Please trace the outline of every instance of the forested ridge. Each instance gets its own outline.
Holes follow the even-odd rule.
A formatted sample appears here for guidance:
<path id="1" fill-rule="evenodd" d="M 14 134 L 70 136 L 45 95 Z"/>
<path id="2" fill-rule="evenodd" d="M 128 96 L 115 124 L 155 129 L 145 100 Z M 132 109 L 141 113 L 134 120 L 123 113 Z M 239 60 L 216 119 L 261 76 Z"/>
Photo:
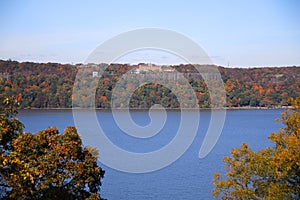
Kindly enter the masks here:
<path id="1" fill-rule="evenodd" d="M 0 93 L 9 96 L 15 96 L 21 103 L 21 108 L 72 108 L 72 98 L 75 98 L 72 92 L 79 65 L 52 63 L 41 63 L 9 61 L 0 60 Z M 300 95 L 300 66 L 293 66 L 289 67 L 275 67 L 253 68 L 231 68 L 217 67 L 224 82 L 224 86 L 227 94 L 227 105 L 222 105 L 228 107 L 243 107 L 247 106 L 256 107 L 277 107 L 289 105 L 288 100 L 289 96 L 295 98 Z M 154 83 L 144 85 L 136 89 L 131 98 L 130 103 L 130 108 L 148 108 L 158 102 L 167 108 L 178 108 L 180 105 L 174 93 L 169 89 L 162 85 Z M 138 66 L 122 64 L 110 64 L 99 79 L 97 90 L 95 94 L 91 93 L 92 97 L 95 97 L 95 103 L 97 108 L 110 108 L 112 90 L 119 79 L 129 70 L 136 68 Z M 201 108 L 210 108 L 210 96 L 204 81 L 192 65 L 182 65 L 175 65 L 168 67 L 184 74 L 195 92 L 197 98 L 197 102 Z M 83 102 L 90 98 L 86 94 L 79 97 Z M 91 77 L 94 69 L 92 67 L 89 72 Z"/>

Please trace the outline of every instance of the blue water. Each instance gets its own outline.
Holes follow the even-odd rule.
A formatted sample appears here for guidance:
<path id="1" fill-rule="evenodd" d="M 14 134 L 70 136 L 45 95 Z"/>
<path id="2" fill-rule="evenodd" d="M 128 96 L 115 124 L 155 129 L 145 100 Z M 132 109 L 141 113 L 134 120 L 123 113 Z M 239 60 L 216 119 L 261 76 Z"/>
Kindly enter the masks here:
<path id="1" fill-rule="evenodd" d="M 211 152 L 203 159 L 198 158 L 199 149 L 201 145 L 209 124 L 211 115 L 209 111 L 201 111 L 198 132 L 192 144 L 186 152 L 176 161 L 167 167 L 160 170 L 148 173 L 137 174 L 121 172 L 110 168 L 101 163 L 100 166 L 106 171 L 101 190 L 101 195 L 110 200 L 128 199 L 135 200 L 147 199 L 151 200 L 158 199 L 213 199 L 210 192 L 213 188 L 212 180 L 214 171 L 224 172 L 222 158 L 225 155 L 229 155 L 231 148 L 238 147 L 244 142 L 248 143 L 250 147 L 255 150 L 272 145 L 267 138 L 270 133 L 279 129 L 282 125 L 273 121 L 280 116 L 281 110 L 230 110 L 227 111 L 225 124 L 220 137 L 217 143 Z M 111 141 L 120 147 L 129 151 L 136 152 L 148 152 L 156 150 L 164 146 L 175 137 L 180 121 L 180 111 L 167 111 L 167 120 L 161 132 L 153 137 L 146 139 L 137 138 L 124 134 L 116 124 L 110 112 L 104 111 L 97 111 L 97 115 L 99 123 Z M 25 125 L 25 131 L 34 133 L 50 126 L 56 126 L 61 131 L 68 126 L 74 125 L 72 110 L 24 110 L 19 113 L 18 117 Z M 131 115 L 134 121 L 140 125 L 147 125 L 150 121 L 147 111 L 132 111 Z M 101 156 L 101 147 L 100 149 L 100 158 Z"/>

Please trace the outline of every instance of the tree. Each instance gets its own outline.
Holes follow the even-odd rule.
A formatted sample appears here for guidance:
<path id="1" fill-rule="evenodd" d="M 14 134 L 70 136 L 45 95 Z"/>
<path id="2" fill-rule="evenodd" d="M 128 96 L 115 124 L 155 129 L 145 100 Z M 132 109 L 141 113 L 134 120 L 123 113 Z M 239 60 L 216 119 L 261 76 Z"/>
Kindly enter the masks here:
<path id="1" fill-rule="evenodd" d="M 35 134 L 27 133 L 23 133 L 23 125 L 15 117 L 16 111 L 14 106 L 16 102 L 13 98 L 4 98 L 1 105 L 0 148 L 0 198 L 3 199 L 101 199 L 99 192 L 101 184 L 101 180 L 104 176 L 104 171 L 97 164 L 97 152 L 95 148 L 89 147 L 83 148 L 81 140 L 75 127 L 67 127 L 62 135 L 55 127 L 50 127 Z"/>
<path id="2" fill-rule="evenodd" d="M 274 143 L 274 147 L 271 147 L 255 152 L 250 149 L 247 144 L 242 144 L 240 148 L 233 149 L 231 153 L 231 157 L 224 157 L 226 172 L 226 179 L 222 179 L 220 173 L 215 173 L 213 182 L 215 186 L 213 193 L 214 197 L 220 197 L 223 199 L 300 199 L 300 96 L 292 102 L 293 113 L 289 110 L 285 111 L 281 114 L 282 117 L 281 122 L 286 125 L 285 128 L 281 128 L 278 133 L 271 133 L 269 139 Z"/>
<path id="3" fill-rule="evenodd" d="M 15 98 L 11 97 L 5 97 L 1 95 L 0 96 L 0 153 L 9 152 L 12 148 L 12 140 L 16 138 L 23 132 L 23 128 L 24 126 L 20 121 L 13 117 L 13 116 L 17 114 L 16 108 L 17 108 L 19 104 Z"/>

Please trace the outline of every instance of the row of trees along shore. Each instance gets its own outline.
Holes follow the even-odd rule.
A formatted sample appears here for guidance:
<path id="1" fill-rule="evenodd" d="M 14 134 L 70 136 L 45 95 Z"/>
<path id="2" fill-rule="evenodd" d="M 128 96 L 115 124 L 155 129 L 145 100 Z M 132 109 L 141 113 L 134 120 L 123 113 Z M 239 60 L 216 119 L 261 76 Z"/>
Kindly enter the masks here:
<path id="1" fill-rule="evenodd" d="M 72 108 L 72 99 L 77 98 L 72 92 L 75 82 L 76 75 L 81 64 L 76 65 L 53 63 L 36 63 L 28 62 L 6 61 L 0 60 L 0 93 L 9 96 L 16 96 L 17 100 L 21 102 L 21 108 Z M 220 106 L 233 107 L 276 107 L 289 106 L 288 97 L 296 98 L 299 94 L 300 90 L 300 66 L 282 67 L 248 68 L 227 68 L 214 66 L 220 71 L 226 93 L 226 105 Z M 117 83 L 124 74 L 130 70 L 137 68 L 137 66 L 122 64 L 102 64 L 88 70 L 90 77 L 95 69 L 101 71 L 101 68 L 107 67 L 99 79 L 98 83 L 97 90 L 89 93 L 77 94 L 83 102 L 91 98 L 95 98 L 95 106 L 98 108 L 111 108 L 111 103 L 112 91 Z M 133 93 L 129 104 L 131 108 L 148 108 L 154 104 L 158 103 L 167 108 L 178 108 L 180 105 L 176 96 L 170 89 L 162 85 L 155 83 L 149 83 L 137 88 Z M 210 96 L 206 83 L 197 72 L 194 66 L 189 64 L 175 65 L 168 67 L 174 69 L 185 76 L 195 93 L 200 108 L 207 108 L 211 107 Z M 128 88 L 134 86 L 134 84 L 128 84 Z"/>

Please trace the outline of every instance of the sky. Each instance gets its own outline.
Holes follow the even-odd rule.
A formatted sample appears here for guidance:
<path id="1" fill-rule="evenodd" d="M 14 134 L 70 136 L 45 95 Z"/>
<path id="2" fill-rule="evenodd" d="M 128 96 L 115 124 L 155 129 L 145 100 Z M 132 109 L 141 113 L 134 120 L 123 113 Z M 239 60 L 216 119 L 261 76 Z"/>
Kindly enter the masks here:
<path id="1" fill-rule="evenodd" d="M 193 1 L 159 0 L 136 0 L 124 1 L 106 0 L 66 1 L 47 0 L 41 1 L 35 0 L 0 0 L 0 59 L 5 60 L 9 59 L 20 61 L 74 63 L 83 63 L 91 52 L 102 43 L 119 34 L 136 29 L 152 27 L 171 30 L 183 34 L 194 41 L 205 50 L 215 64 L 232 67 L 286 66 L 300 65 L 300 0 L 253 0 L 249 1 L 243 0 L 197 0 Z M 173 64 L 184 62 L 175 56 L 167 53 L 150 51 L 140 51 L 121 58 L 116 62 L 157 62 L 157 64 Z"/>

